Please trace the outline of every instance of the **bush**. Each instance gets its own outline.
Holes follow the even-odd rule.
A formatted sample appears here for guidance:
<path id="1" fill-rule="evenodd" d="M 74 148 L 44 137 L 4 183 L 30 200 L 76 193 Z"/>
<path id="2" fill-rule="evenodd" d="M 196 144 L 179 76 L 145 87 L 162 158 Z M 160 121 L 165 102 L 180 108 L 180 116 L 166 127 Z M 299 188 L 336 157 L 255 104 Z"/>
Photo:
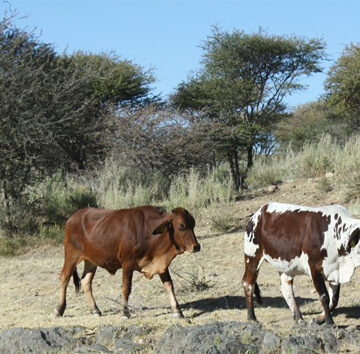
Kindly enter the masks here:
<path id="1" fill-rule="evenodd" d="M 318 143 L 314 144 L 306 144 L 299 153 L 296 158 L 297 166 L 297 170 L 296 177 L 300 177 L 311 178 L 324 176 L 328 171 L 333 171 L 335 167 L 335 157 L 339 149 L 339 145 L 328 135 L 322 137 Z"/>
<path id="2" fill-rule="evenodd" d="M 7 237 L 0 237 L 0 256 L 13 256 L 17 255 L 20 251 L 24 249 L 24 248 L 27 244 L 27 239 L 23 237 L 15 236 L 11 238 Z"/>
<path id="3" fill-rule="evenodd" d="M 227 212 L 224 212 L 222 208 L 215 207 L 210 210 L 209 211 L 206 215 L 207 219 L 211 220 L 210 221 L 210 224 L 211 230 L 218 232 L 224 233 L 228 232 L 234 227 L 234 223 L 235 219 L 234 216 Z"/>
<path id="4" fill-rule="evenodd" d="M 195 169 L 191 169 L 187 175 L 179 176 L 172 181 L 169 192 L 168 200 L 166 203 L 170 208 L 181 206 L 190 210 L 193 211 L 199 210 L 205 208 L 211 204 L 229 202 L 235 193 L 232 180 L 229 171 L 227 171 L 226 177 L 218 171 L 224 167 L 219 167 L 219 168 L 209 172 L 206 176 L 202 176 Z"/>
<path id="5" fill-rule="evenodd" d="M 333 189 L 331 181 L 328 179 L 330 178 L 322 177 L 318 182 L 316 186 L 317 189 L 322 193 L 327 193 L 331 191 Z"/>
<path id="6" fill-rule="evenodd" d="M 86 186 L 77 182 L 74 177 L 69 175 L 65 178 L 58 174 L 56 174 L 51 177 L 46 179 L 36 186 L 32 188 L 31 194 L 39 206 L 38 231 L 42 225 L 57 225 L 62 226 L 71 215 L 78 209 L 89 206 L 97 207 L 97 202 L 96 195 Z"/>
<path id="7" fill-rule="evenodd" d="M 294 178 L 312 178 L 325 176 L 326 172 L 334 171 L 336 163 L 335 159 L 341 147 L 329 136 L 324 136 L 316 143 L 312 143 L 305 144 L 299 152 L 295 153 L 292 150 L 290 145 L 286 152 L 266 157 L 262 157 L 255 159 L 254 165 L 249 172 L 246 182 L 249 186 L 255 188 L 273 184 L 274 185 L 287 179 Z"/>
<path id="8" fill-rule="evenodd" d="M 64 236 L 64 227 L 59 225 L 42 225 L 39 232 L 40 238 L 42 241 L 51 242 L 49 243 L 59 244 L 63 242 Z"/>
<path id="9" fill-rule="evenodd" d="M 341 185 L 345 186 L 349 195 L 353 197 L 360 197 L 360 136 L 356 136 L 348 140 L 343 148 L 339 150 L 336 156 L 335 167 L 335 173 L 337 182 Z"/>

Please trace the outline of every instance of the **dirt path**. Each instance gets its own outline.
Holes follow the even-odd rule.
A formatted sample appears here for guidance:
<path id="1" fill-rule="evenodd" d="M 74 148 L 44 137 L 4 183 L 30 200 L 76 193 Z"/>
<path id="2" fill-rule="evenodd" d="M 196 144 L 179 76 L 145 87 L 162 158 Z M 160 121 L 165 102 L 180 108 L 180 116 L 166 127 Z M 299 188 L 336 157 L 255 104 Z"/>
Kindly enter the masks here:
<path id="1" fill-rule="evenodd" d="M 81 325 L 91 329 L 104 324 L 124 325 L 124 323 L 142 325 L 151 325 L 154 329 L 154 336 L 158 337 L 163 333 L 164 329 L 174 323 L 185 325 L 202 324 L 214 321 L 232 320 L 246 321 L 246 313 L 241 280 L 243 273 L 243 259 L 242 250 L 243 228 L 249 214 L 253 212 L 261 205 L 271 200 L 286 201 L 310 205 L 318 205 L 341 201 L 339 196 L 328 194 L 323 195 L 316 191 L 313 183 L 305 182 L 282 185 L 275 194 L 269 195 L 264 194 L 254 199 L 245 200 L 226 206 L 226 212 L 230 212 L 234 215 L 239 231 L 223 234 L 211 232 L 206 224 L 202 225 L 197 229 L 198 238 L 203 250 L 197 254 L 185 254 L 177 257 L 171 266 L 177 296 L 187 320 L 176 320 L 170 316 L 168 299 L 158 277 L 150 281 L 145 279 L 141 274 L 135 274 L 130 302 L 132 310 L 132 319 L 123 322 L 120 315 L 121 293 L 121 271 L 112 276 L 102 269 L 98 269 L 94 282 L 94 296 L 103 314 L 100 318 L 89 314 L 88 306 L 84 295 L 76 297 L 72 282 L 69 286 L 67 306 L 64 317 L 56 319 L 52 314 L 58 300 L 59 290 L 59 274 L 63 261 L 63 247 L 46 247 L 33 250 L 24 255 L 12 258 L 0 258 L 0 329 L 12 327 L 25 327 L 30 328 L 56 326 Z M 292 316 L 280 292 L 278 274 L 267 264 L 263 264 L 258 280 L 261 288 L 265 306 L 256 310 L 257 319 L 267 328 L 286 333 L 293 324 Z M 339 305 L 334 317 L 336 324 L 344 326 L 360 324 L 360 314 L 359 271 L 357 271 L 350 284 L 344 285 L 341 290 Z M 321 311 L 321 304 L 309 278 L 304 276 L 297 276 L 295 280 L 295 295 L 307 322 Z M 204 290 L 195 288 L 206 285 Z"/>

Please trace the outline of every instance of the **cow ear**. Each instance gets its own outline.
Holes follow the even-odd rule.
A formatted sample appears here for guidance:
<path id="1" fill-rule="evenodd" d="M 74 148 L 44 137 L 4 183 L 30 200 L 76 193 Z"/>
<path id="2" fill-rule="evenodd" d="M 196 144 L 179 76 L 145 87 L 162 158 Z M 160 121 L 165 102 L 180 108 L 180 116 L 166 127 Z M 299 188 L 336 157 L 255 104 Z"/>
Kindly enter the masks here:
<path id="1" fill-rule="evenodd" d="M 170 219 L 165 221 L 159 225 L 154 229 L 152 234 L 155 235 L 163 233 L 168 227 L 171 223 L 172 220 Z"/>
<path id="2" fill-rule="evenodd" d="M 352 248 L 354 248 L 358 243 L 360 239 L 360 229 L 358 228 L 351 233 L 349 240 L 348 247 L 347 251 L 350 252 Z"/>

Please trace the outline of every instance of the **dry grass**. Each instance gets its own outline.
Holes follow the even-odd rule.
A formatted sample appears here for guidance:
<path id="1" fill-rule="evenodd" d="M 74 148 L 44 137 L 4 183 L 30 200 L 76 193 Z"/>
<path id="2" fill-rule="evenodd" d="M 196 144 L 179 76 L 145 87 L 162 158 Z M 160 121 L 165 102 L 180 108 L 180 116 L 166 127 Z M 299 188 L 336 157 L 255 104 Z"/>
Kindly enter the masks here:
<path id="1" fill-rule="evenodd" d="M 12 327 L 25 327 L 82 325 L 90 329 L 105 324 L 121 325 L 125 323 L 152 326 L 154 339 L 158 338 L 168 326 L 174 323 L 190 325 L 229 320 L 246 321 L 246 313 L 241 280 L 243 273 L 243 256 L 242 247 L 244 226 L 250 214 L 263 204 L 270 201 L 279 201 L 310 205 L 319 205 L 333 203 L 342 203 L 343 196 L 334 192 L 321 194 L 316 187 L 318 180 L 303 180 L 283 184 L 275 194 L 262 194 L 255 197 L 250 195 L 247 199 L 221 207 L 224 213 L 228 212 L 235 217 L 239 231 L 224 234 L 211 231 L 211 220 L 204 218 L 198 221 L 197 234 L 203 250 L 197 254 L 186 254 L 176 257 L 170 268 L 184 277 L 193 274 L 196 281 L 207 283 L 208 286 L 198 288 L 174 275 L 175 290 L 179 301 L 183 308 L 186 319 L 182 320 L 173 319 L 170 315 L 168 298 L 158 277 L 150 281 L 145 279 L 141 274 L 135 274 L 130 302 L 132 310 L 132 318 L 126 322 L 121 319 L 120 311 L 121 295 L 121 271 L 115 276 L 110 275 L 105 271 L 99 268 L 94 280 L 94 296 L 103 314 L 102 318 L 90 315 L 84 294 L 76 298 L 72 283 L 68 286 L 68 306 L 63 318 L 55 318 L 52 313 L 58 301 L 59 287 L 59 274 L 63 261 L 63 247 L 44 247 L 32 250 L 23 255 L 11 258 L 0 257 L 2 266 L 0 270 L 1 287 L 0 329 Z M 293 324 L 292 316 L 281 295 L 278 274 L 268 264 L 264 264 L 260 270 L 259 281 L 265 306 L 256 310 L 257 317 L 264 326 L 285 334 Z M 358 292 L 359 272 L 357 272 L 349 285 L 342 286 L 339 307 L 335 312 L 335 322 L 339 325 L 358 325 L 360 316 L 360 299 Z M 321 304 L 308 277 L 300 276 L 295 279 L 295 292 L 304 317 L 308 321 L 321 311 Z"/>

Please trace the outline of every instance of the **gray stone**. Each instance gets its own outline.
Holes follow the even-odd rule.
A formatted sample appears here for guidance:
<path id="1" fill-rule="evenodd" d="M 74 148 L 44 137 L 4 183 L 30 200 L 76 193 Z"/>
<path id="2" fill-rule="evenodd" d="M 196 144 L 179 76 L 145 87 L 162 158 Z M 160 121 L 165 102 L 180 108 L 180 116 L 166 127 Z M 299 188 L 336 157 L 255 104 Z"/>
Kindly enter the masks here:
<path id="1" fill-rule="evenodd" d="M 0 352 L 13 353 L 25 353 L 44 352 L 48 353 L 56 351 L 61 348 L 72 348 L 75 342 L 72 333 L 76 330 L 67 330 L 61 327 L 54 327 L 52 328 L 45 328 L 32 329 L 16 328 L 4 330 L 0 334 Z"/>
<path id="2" fill-rule="evenodd" d="M 279 336 L 276 334 L 272 332 L 266 332 L 266 333 L 263 340 L 261 350 L 262 353 L 271 353 L 278 352 L 280 348 L 281 344 L 281 340 Z"/>
<path id="3" fill-rule="evenodd" d="M 86 345 L 78 347 L 74 349 L 74 354 L 87 354 L 94 353 L 98 354 L 103 353 L 110 353 L 110 351 L 104 346 L 100 344 L 95 344 L 93 345 Z"/>

